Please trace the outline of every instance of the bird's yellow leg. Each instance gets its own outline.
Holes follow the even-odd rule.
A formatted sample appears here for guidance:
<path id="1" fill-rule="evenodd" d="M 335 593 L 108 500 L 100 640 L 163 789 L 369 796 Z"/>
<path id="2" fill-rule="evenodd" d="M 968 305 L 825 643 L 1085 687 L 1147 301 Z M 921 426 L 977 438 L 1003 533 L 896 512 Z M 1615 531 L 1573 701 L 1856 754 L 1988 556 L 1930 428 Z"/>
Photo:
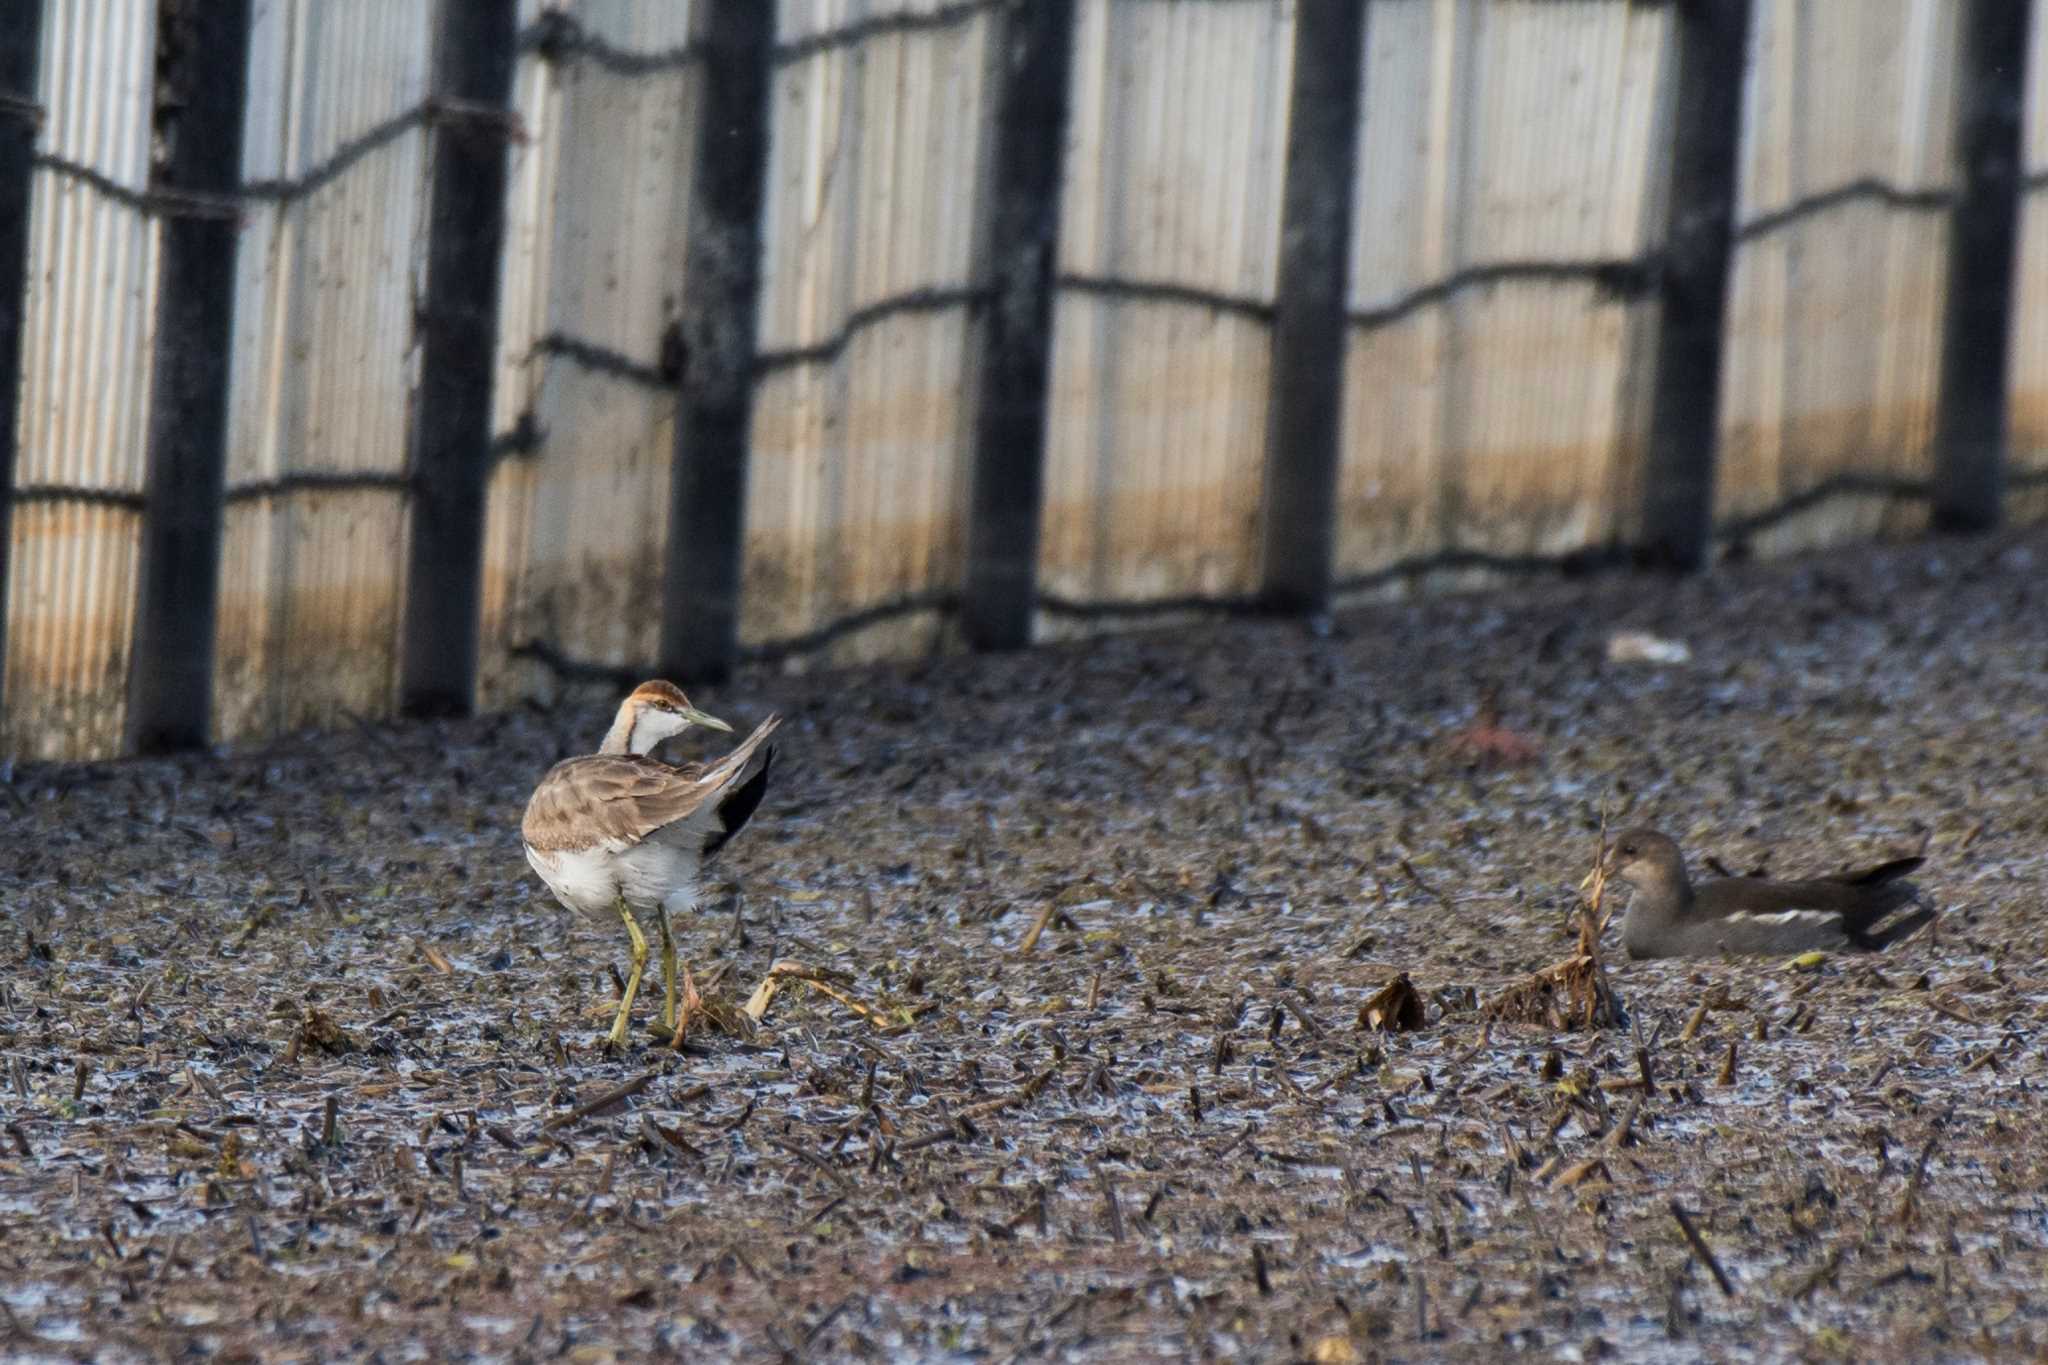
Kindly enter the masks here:
<path id="1" fill-rule="evenodd" d="M 631 940 L 631 967 L 624 993 L 608 1038 L 608 1047 L 621 1050 L 626 1044 L 628 1022 L 632 1006 L 640 984 L 649 953 L 645 936 L 624 900 L 621 896 L 616 906 Z"/>
<path id="2" fill-rule="evenodd" d="M 665 1032 L 675 1031 L 678 994 L 677 960 L 668 913 L 665 906 L 657 908 L 657 925 L 660 937 L 665 994 L 665 1004 L 662 1026 Z"/>

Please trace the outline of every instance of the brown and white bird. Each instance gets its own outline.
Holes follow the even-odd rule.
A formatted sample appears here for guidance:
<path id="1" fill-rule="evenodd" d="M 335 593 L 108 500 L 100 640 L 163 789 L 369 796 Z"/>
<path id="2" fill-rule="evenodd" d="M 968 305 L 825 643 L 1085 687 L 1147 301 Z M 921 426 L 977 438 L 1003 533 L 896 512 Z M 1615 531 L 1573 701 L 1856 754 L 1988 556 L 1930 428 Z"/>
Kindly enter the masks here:
<path id="1" fill-rule="evenodd" d="M 646 964 L 648 945 L 633 912 L 654 913 L 662 944 L 665 997 L 664 1028 L 676 1027 L 677 981 L 671 918 L 696 908 L 702 867 L 746 824 L 764 797 L 774 750 L 762 745 L 781 723 L 773 714 L 730 753 L 710 763 L 671 764 L 650 755 L 658 743 L 694 725 L 731 733 L 730 725 L 695 708 L 677 686 L 659 680 L 642 683 L 622 702 L 597 754 L 560 761 L 546 774 L 531 796 L 520 827 L 528 861 L 565 907 L 591 914 L 618 913 L 633 945 L 631 972 L 607 1042 L 614 1048 L 624 1046 L 630 1012 Z"/>
<path id="2" fill-rule="evenodd" d="M 1651 829 L 1635 828 L 1614 835 L 1603 867 L 1606 873 L 1634 887 L 1622 928 L 1623 945 L 1632 958 L 1719 956 L 1723 954 L 1797 954 L 1809 951 L 1878 951 L 1909 936 L 1934 918 L 1934 910 L 1925 906 L 1892 919 L 1893 914 L 1915 904 L 1918 890 L 1904 878 L 1924 863 L 1921 857 L 1904 858 L 1857 871 L 1796 881 L 1726 876 L 1694 884 L 1687 876 L 1682 854 L 1675 841 Z"/>

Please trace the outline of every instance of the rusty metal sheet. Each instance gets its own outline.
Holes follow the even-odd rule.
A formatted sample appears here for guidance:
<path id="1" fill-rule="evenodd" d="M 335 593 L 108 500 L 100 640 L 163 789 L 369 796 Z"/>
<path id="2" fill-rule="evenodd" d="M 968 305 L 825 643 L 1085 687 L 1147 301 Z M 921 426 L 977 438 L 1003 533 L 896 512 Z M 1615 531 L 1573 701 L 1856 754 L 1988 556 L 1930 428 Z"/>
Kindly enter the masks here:
<path id="1" fill-rule="evenodd" d="M 866 607 L 957 585 L 962 567 L 974 327 L 962 293 L 971 281 L 992 19 L 984 14 L 908 32 L 882 32 L 778 64 L 775 76 L 759 345 L 764 355 L 815 350 L 812 358 L 773 367 L 757 392 L 748 497 L 741 634 L 749 641 L 791 636 Z M 783 5 L 778 39 L 784 46 L 858 22 L 935 7 L 833 2 Z M 928 616 L 863 632 L 834 651 L 842 659 L 931 648 L 938 624 Z M 860 322 L 865 312 L 920 295 L 939 300 Z"/>
<path id="2" fill-rule="evenodd" d="M 416 373 L 414 303 L 425 252 L 427 129 L 417 122 L 381 138 L 426 98 L 432 51 L 432 10 L 405 0 L 277 0 L 257 8 L 252 33 L 244 175 L 250 181 L 300 181 L 367 137 L 381 140 L 309 194 L 248 205 L 238 267 L 227 486 L 238 493 L 303 474 L 402 474 Z M 216 674 L 216 730 L 227 737 L 387 712 L 393 699 L 405 527 L 404 496 L 398 486 L 315 491 L 285 483 L 280 491 L 232 497 L 226 510 Z"/>
<path id="3" fill-rule="evenodd" d="M 1258 504 L 1265 450 L 1269 330 L 1262 318 L 1182 302 L 1131 298 L 1067 287 L 1057 299 L 1041 578 L 1047 592 L 1081 600 L 1245 591 L 1257 572 Z M 1168 0 L 1089 0 L 1080 6 L 1059 267 L 1068 276 L 1177 285 L 1269 305 L 1275 288 L 1292 40 L 1292 7 L 1283 3 L 1183 4 Z"/>
<path id="4" fill-rule="evenodd" d="M 1669 7 L 1492 0 L 1436 0 L 1376 10 L 1369 27 L 1354 226 L 1351 306 L 1355 316 L 1395 314 L 1389 322 L 1352 326 L 1347 353 L 1344 457 L 1340 479 L 1339 574 L 1360 575 L 1455 548 L 1507 555 L 1562 553 L 1623 534 L 1646 425 L 1653 306 L 1606 296 L 1590 276 L 1509 279 L 1409 300 L 1465 271 L 1507 265 L 1635 260 L 1657 243 L 1663 103 L 1672 48 Z"/>
<path id="5" fill-rule="evenodd" d="M 1727 329 L 1716 511 L 1722 521 L 1771 508 L 1840 474 L 1930 478 L 1946 273 L 1947 214 L 1944 206 L 1900 207 L 1865 198 L 1814 213 L 1740 245 L 1734 260 Z M 1850 5 L 1764 0 L 1757 6 L 1745 116 L 1739 219 L 1747 223 L 1824 191 L 1869 178 L 1905 191 L 1942 190 L 1954 185 L 1954 82 L 1960 7 L 1937 0 L 1876 0 Z M 1925 525 L 1926 504 L 1835 497 L 1757 537 L 1752 549 L 1768 554 L 1837 543 Z"/>
<path id="6" fill-rule="evenodd" d="M 158 239 L 155 222 L 78 178 L 44 168 L 34 178 L 16 488 L 136 494 L 143 486 Z M 43 499 L 33 494 L 15 508 L 7 599 L 6 704 L 0 743 L 9 754 L 40 758 L 104 758 L 120 749 L 135 589 L 139 513 L 133 505 Z M 42 148 L 131 190 L 147 188 L 151 153 L 155 7 L 123 0 L 82 0 L 47 6 L 41 61 Z"/>

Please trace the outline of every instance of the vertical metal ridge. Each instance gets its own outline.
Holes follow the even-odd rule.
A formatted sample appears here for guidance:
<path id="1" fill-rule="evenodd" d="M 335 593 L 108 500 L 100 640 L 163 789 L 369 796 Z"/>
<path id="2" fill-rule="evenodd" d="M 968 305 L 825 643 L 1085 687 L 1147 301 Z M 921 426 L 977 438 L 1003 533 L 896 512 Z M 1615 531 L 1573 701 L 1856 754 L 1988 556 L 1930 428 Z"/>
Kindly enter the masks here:
<path id="1" fill-rule="evenodd" d="M 459 117 L 442 116 L 435 129 L 425 306 L 421 317 L 422 355 L 412 446 L 413 503 L 401 656 L 400 707 L 408 715 L 463 715 L 473 710 L 476 694 L 485 506 L 490 469 L 498 310 L 517 34 L 517 0 L 443 0 L 436 44 L 434 96 L 468 109 Z"/>
<path id="2" fill-rule="evenodd" d="M 755 0 L 699 0 L 705 6 L 701 41 L 706 54 L 690 202 L 685 267 L 690 286 L 681 302 L 681 334 L 687 353 L 674 432 L 671 508 L 663 590 L 660 666 L 666 675 L 681 680 L 715 680 L 728 674 L 738 657 L 738 605 L 761 262 L 761 221 L 769 148 L 769 100 L 776 6 Z"/>
<path id="3" fill-rule="evenodd" d="M 967 532 L 963 627 L 970 644 L 979 649 L 1012 649 L 1031 643 L 1044 493 L 1051 355 L 1052 288 L 1059 252 L 1063 160 L 1075 26 L 1073 0 L 1028 0 L 1005 9 L 996 41 L 1001 64 L 994 104 L 995 129 L 987 184 L 986 275 L 995 294 L 983 323 Z"/>
<path id="4" fill-rule="evenodd" d="M 0 110 L 0 295 L 0 604 L 5 604 L 12 542 L 12 492 L 19 445 L 19 406 L 22 389 L 34 163 L 39 121 L 30 104 L 37 97 L 44 0 L 0 0 L 0 98 L 22 102 Z M 6 613 L 0 605 L 0 661 L 6 657 Z"/>
<path id="5" fill-rule="evenodd" d="M 1328 611 L 1334 578 L 1337 519 L 1336 494 L 1342 429 L 1349 249 L 1363 79 L 1363 40 L 1369 6 L 1353 0 L 1301 0 L 1297 8 L 1272 351 L 1263 516 L 1262 598 L 1271 609 L 1308 613 Z"/>
<path id="6" fill-rule="evenodd" d="M 1727 0 L 1723 3 L 1679 6 L 1677 93 L 1672 143 L 1672 173 L 1665 233 L 1666 259 L 1644 488 L 1644 541 L 1649 557 L 1681 569 L 1696 569 L 1705 562 L 1711 535 L 1722 363 L 1742 116 L 1743 74 L 1752 0 Z"/>
<path id="7" fill-rule="evenodd" d="M 229 367 L 239 225 L 229 218 L 173 216 L 164 226 L 149 422 L 146 504 L 126 725 L 128 747 L 143 754 L 205 745 L 209 738 L 229 408 Z M 165 0 L 159 10 L 157 135 L 167 150 L 154 178 L 156 188 L 229 195 L 240 183 L 251 0 L 191 5 Z"/>
<path id="8" fill-rule="evenodd" d="M 1957 159 L 1963 179 L 1950 224 L 1947 290 L 1941 344 L 1933 523 L 1940 530 L 1974 532 L 1995 528 L 2003 517 L 2010 408 L 2009 378 L 2022 162 L 2022 114 L 2027 86 L 2032 0 L 1967 0 L 1959 45 Z"/>

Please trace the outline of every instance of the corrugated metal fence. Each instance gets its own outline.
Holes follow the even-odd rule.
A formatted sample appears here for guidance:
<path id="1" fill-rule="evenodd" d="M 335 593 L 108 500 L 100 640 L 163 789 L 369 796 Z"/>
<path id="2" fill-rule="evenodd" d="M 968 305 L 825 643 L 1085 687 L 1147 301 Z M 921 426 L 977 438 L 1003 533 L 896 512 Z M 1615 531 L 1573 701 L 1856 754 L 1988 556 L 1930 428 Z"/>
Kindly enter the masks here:
<path id="1" fill-rule="evenodd" d="M 787 0 L 0 0 L 0 449 L 10 490 L 1 748 L 24 757 L 96 756 L 392 712 L 503 704 L 571 676 L 656 667 L 701 676 L 747 658 L 840 660 L 1027 639 L 1186 610 L 1322 610 L 1349 594 L 1645 560 L 1693 568 L 1732 546 L 1770 553 L 1941 524 L 1967 530 L 2048 510 L 2047 40 L 2021 0 Z"/>

